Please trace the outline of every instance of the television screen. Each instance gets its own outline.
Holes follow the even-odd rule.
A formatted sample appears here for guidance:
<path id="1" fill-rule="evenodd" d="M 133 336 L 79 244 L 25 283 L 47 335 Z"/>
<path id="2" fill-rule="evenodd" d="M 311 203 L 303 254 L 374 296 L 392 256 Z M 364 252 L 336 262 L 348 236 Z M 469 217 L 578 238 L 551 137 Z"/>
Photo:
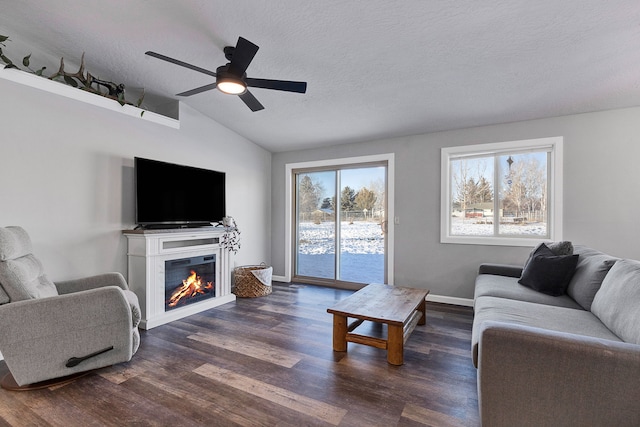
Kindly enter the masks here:
<path id="1" fill-rule="evenodd" d="M 197 226 L 220 222 L 225 215 L 226 198 L 225 189 L 225 172 L 215 171 L 136 157 L 134 158 L 136 203 L 136 223 L 142 226 L 164 225 L 169 226 Z"/>

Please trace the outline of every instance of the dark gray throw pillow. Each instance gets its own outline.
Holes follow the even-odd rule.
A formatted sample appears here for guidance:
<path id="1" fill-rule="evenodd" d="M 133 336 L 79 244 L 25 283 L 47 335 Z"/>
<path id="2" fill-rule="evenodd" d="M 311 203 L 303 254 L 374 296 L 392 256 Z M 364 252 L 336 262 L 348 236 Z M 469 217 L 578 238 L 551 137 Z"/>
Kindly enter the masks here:
<path id="1" fill-rule="evenodd" d="M 524 264 L 523 269 L 527 266 L 533 256 L 540 247 L 544 246 L 551 251 L 553 255 L 561 256 L 562 255 L 572 255 L 574 251 L 573 245 L 571 241 L 559 241 L 556 242 L 541 243 L 532 250 Z"/>
<path id="2" fill-rule="evenodd" d="M 518 283 L 545 294 L 553 296 L 559 296 L 564 294 L 573 275 L 577 264 L 579 255 L 555 255 L 546 245 L 541 244 L 534 252 L 524 269 L 521 277 Z"/>

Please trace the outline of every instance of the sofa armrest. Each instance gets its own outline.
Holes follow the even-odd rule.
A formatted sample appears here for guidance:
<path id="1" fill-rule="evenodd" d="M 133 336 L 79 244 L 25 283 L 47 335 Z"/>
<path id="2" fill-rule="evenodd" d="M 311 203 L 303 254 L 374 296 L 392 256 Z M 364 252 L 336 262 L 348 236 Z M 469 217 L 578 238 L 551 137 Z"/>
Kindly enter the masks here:
<path id="1" fill-rule="evenodd" d="M 539 426 L 543 425 L 564 426 L 592 425 L 597 426 L 614 425 L 623 426 L 640 425 L 640 388 L 637 383 L 640 376 L 640 346 L 636 345 L 552 331 L 520 325 L 488 321 L 480 325 L 480 332 L 478 368 L 478 396 L 482 425 L 493 426 Z"/>
<path id="2" fill-rule="evenodd" d="M 20 301 L 0 306 L 0 349 L 11 372 L 19 385 L 28 384 L 51 378 L 63 376 L 130 360 L 134 350 L 132 340 L 132 310 L 123 290 L 115 286 L 107 286 L 102 288 L 46 298 Z M 65 366 L 70 357 L 82 357 L 111 346 L 115 347 L 108 352 L 87 360 L 75 367 L 69 368 Z"/>
<path id="3" fill-rule="evenodd" d="M 78 279 L 55 282 L 55 285 L 60 295 L 72 293 L 109 286 L 117 286 L 124 290 L 128 290 L 129 288 L 122 274 L 117 272 L 112 272 Z"/>
<path id="4" fill-rule="evenodd" d="M 479 266 L 479 270 L 478 274 L 487 274 L 504 276 L 511 277 L 521 277 L 522 272 L 524 267 L 520 266 L 502 264 L 484 263 Z"/>

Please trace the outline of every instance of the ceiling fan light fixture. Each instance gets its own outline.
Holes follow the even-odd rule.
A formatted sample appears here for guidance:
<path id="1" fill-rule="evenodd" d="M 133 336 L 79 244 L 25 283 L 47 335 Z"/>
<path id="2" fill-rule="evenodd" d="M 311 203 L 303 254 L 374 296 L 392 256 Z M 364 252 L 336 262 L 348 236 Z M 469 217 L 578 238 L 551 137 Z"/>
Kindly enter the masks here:
<path id="1" fill-rule="evenodd" d="M 222 92 L 226 94 L 236 95 L 240 95 L 246 92 L 247 88 L 245 83 L 241 80 L 233 77 L 226 76 L 224 77 L 218 77 L 217 82 L 217 88 Z"/>
<path id="2" fill-rule="evenodd" d="M 187 91 L 176 94 L 176 96 L 190 96 L 199 94 L 216 88 L 221 92 L 226 94 L 237 95 L 251 111 L 256 112 L 265 108 L 248 89 L 248 87 L 299 93 L 306 93 L 307 82 L 252 78 L 247 77 L 246 71 L 258 50 L 258 46 L 243 37 L 239 37 L 235 47 L 226 45 L 224 49 L 225 58 L 229 61 L 226 65 L 218 66 L 215 72 L 151 51 L 144 52 L 145 54 L 167 62 L 205 74 L 216 78 L 216 82 L 207 84 Z"/>

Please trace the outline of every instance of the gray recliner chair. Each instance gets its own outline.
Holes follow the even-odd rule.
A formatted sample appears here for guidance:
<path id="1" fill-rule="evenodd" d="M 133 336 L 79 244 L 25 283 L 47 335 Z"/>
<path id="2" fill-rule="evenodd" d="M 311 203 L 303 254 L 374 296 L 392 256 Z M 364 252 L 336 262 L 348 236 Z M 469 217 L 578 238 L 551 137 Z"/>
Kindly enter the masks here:
<path id="1" fill-rule="evenodd" d="M 44 273 L 42 264 L 33 256 L 31 240 L 22 227 L 0 227 L 0 351 L 17 386 L 26 386 L 68 376 L 123 362 L 129 361 L 138 348 L 140 341 L 138 326 L 141 316 L 138 300 L 120 273 L 111 273 L 79 279 L 54 283 L 50 281 Z M 1 381 L 4 388 L 13 388 L 11 378 Z"/>

